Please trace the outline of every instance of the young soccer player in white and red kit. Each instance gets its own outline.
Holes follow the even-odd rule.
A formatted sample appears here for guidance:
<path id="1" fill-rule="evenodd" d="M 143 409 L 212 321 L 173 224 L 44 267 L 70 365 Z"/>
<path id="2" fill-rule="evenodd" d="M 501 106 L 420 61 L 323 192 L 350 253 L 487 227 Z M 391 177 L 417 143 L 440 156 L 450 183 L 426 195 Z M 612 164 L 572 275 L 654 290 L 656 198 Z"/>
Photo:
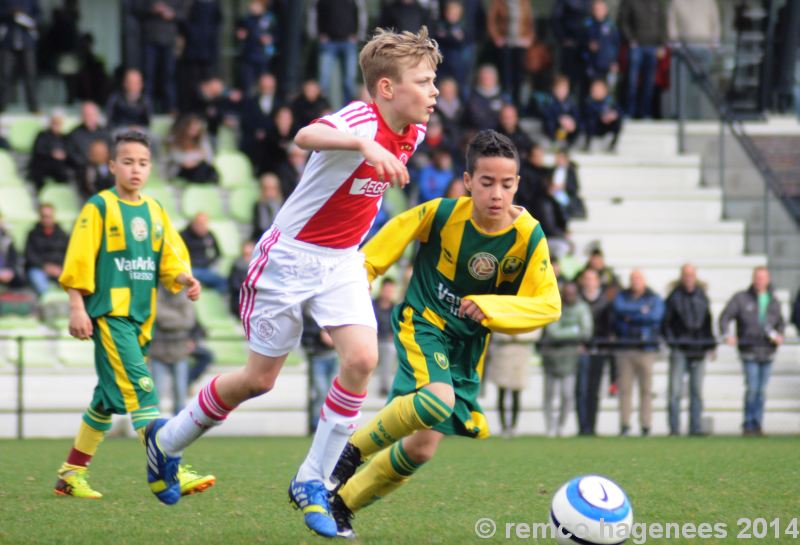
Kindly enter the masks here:
<path id="1" fill-rule="evenodd" d="M 290 500 L 303 511 L 306 525 L 321 536 L 336 537 L 337 530 L 328 505 L 328 493 L 323 483 L 331 472 L 357 423 L 369 378 L 377 363 L 377 336 L 363 256 L 358 250 L 378 211 L 384 191 L 392 185 L 403 186 L 409 182 L 406 163 L 425 136 L 425 125 L 436 103 L 435 70 L 442 57 L 424 26 L 418 34 L 379 31 L 360 53 L 360 63 L 373 103 L 354 102 L 334 114 L 325 116 L 299 131 L 294 141 L 298 146 L 313 151 L 298 187 L 279 212 L 272 227 L 258 241 L 240 297 L 240 312 L 250 349 L 247 364 L 235 372 L 215 377 L 183 411 L 170 420 L 158 420 L 146 430 L 151 472 L 156 467 L 154 478 L 168 487 L 177 487 L 174 471 L 183 450 L 209 428 L 222 423 L 230 411 L 244 401 L 270 391 L 288 354 L 298 343 L 302 330 L 302 306 L 307 306 L 316 322 L 330 333 L 341 361 L 340 372 L 330 388 L 309 453 L 289 487 Z"/>

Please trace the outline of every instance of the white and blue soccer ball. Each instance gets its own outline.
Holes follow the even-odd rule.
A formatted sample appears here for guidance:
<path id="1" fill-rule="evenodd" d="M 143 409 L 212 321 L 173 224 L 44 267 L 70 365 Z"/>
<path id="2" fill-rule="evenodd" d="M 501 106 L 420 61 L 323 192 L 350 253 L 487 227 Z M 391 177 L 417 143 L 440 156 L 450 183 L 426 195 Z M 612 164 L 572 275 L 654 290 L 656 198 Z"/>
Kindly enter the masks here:
<path id="1" fill-rule="evenodd" d="M 556 540 L 559 545 L 614 545 L 623 543 L 630 534 L 633 521 L 633 514 L 630 502 L 622 488 L 608 478 L 596 475 L 575 477 L 560 488 L 553 497 L 551 508 L 551 520 L 556 529 Z"/>

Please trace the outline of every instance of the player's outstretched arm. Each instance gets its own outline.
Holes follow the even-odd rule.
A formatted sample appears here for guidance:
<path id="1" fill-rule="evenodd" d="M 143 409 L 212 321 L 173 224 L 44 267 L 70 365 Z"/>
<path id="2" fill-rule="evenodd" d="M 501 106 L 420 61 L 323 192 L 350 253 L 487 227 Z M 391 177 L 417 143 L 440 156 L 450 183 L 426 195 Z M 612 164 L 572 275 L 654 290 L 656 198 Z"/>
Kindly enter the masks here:
<path id="1" fill-rule="evenodd" d="M 524 333 L 544 326 L 559 319 L 561 315 L 561 301 L 556 278 L 551 265 L 546 240 L 542 237 L 531 257 L 523 274 L 523 279 L 516 295 L 473 295 L 465 297 L 464 300 L 473 302 L 486 318 L 481 320 L 481 324 L 494 331 L 510 334 Z"/>
<path id="2" fill-rule="evenodd" d="M 374 166 L 378 178 L 382 181 L 388 181 L 394 186 L 404 187 L 409 181 L 409 175 L 406 166 L 394 155 L 374 140 L 351 134 L 341 131 L 325 123 L 317 122 L 305 127 L 298 132 L 294 141 L 301 148 L 310 151 L 338 150 L 359 152 L 363 155 L 367 162 Z"/>
<path id="3" fill-rule="evenodd" d="M 396 216 L 385 225 L 379 231 L 362 249 L 365 256 L 365 265 L 367 269 L 370 283 L 378 276 L 382 275 L 398 260 L 412 240 L 427 241 L 436 212 L 442 199 L 434 199 L 410 209 Z"/>

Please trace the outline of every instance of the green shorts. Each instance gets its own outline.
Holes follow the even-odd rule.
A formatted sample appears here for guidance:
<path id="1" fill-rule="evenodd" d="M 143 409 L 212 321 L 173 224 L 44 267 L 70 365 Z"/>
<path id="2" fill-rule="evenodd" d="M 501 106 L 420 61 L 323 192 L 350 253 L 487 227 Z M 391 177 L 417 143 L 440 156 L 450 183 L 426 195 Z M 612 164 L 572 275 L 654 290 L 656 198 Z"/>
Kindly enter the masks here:
<path id="1" fill-rule="evenodd" d="M 488 423 L 477 400 L 479 393 L 489 334 L 468 338 L 452 337 L 408 306 L 398 305 L 393 312 L 392 323 L 399 364 L 389 399 L 412 393 L 433 382 L 443 382 L 452 386 L 455 393 L 455 403 L 453 416 L 432 428 L 447 435 L 461 435 L 480 438 L 489 437 Z"/>
<path id="2" fill-rule="evenodd" d="M 101 413 L 125 414 L 147 407 L 158 407 L 159 401 L 152 377 L 145 361 L 145 345 L 141 344 L 140 325 L 126 318 L 102 316 L 93 320 L 93 340 L 95 347 L 95 366 L 98 377 L 98 381 L 90 407 Z"/>

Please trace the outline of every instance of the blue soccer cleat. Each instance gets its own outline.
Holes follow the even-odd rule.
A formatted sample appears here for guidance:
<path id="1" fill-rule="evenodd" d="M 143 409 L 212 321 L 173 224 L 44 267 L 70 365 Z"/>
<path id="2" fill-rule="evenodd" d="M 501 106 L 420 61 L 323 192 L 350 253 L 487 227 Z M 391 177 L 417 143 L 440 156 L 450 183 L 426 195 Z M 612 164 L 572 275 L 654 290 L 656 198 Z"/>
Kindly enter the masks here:
<path id="1" fill-rule="evenodd" d="M 162 503 L 169 505 L 175 504 L 181 499 L 181 487 L 178 473 L 181 456 L 168 456 L 159 446 L 157 440 L 157 432 L 168 421 L 164 419 L 155 419 L 148 424 L 145 430 L 145 443 L 147 459 L 147 479 L 151 490 Z"/>
<path id="2" fill-rule="evenodd" d="M 328 498 L 329 493 L 321 480 L 297 481 L 295 476 L 291 482 L 288 490 L 290 502 L 295 508 L 303 511 L 305 524 L 312 532 L 324 537 L 337 537 L 337 524 L 331 514 Z"/>

